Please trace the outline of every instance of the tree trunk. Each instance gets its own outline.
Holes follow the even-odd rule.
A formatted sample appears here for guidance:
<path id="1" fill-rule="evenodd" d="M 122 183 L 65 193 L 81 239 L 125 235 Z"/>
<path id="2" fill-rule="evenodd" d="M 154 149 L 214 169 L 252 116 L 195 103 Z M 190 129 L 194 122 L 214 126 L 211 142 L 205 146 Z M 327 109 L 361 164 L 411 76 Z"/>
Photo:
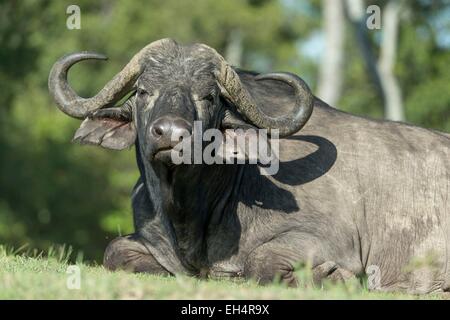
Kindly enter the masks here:
<path id="1" fill-rule="evenodd" d="M 332 106 L 336 106 L 341 95 L 343 80 L 343 73 L 345 22 L 343 0 L 322 0 L 323 16 L 323 30 L 325 37 L 325 49 L 319 67 L 318 96 L 323 100 Z"/>
<path id="2" fill-rule="evenodd" d="M 396 58 L 398 35 L 399 16 L 401 12 L 401 5 L 400 1 L 389 1 L 386 5 L 383 11 L 382 22 L 383 20 L 383 32 L 381 46 L 380 57 L 378 66 L 380 71 L 381 81 L 385 95 L 385 117 L 388 119 L 398 121 L 404 121 L 404 111 L 401 90 L 397 80 L 394 74 L 394 69 Z"/>
<path id="3" fill-rule="evenodd" d="M 241 66 L 242 60 L 243 50 L 242 37 L 242 33 L 238 30 L 235 30 L 231 31 L 228 38 L 226 47 L 225 52 L 225 58 L 227 62 L 234 66 Z"/>
<path id="4" fill-rule="evenodd" d="M 365 5 L 363 0 L 347 0 L 346 3 L 347 14 L 351 22 L 355 29 L 357 41 L 364 59 L 369 74 L 379 93 L 383 97 L 385 118 L 391 120 L 400 121 L 404 121 L 404 112 L 400 87 L 394 75 L 393 70 L 395 64 L 396 52 L 397 48 L 399 15 L 401 10 L 402 4 L 402 0 L 393 0 L 388 2 L 383 10 L 383 14 L 381 22 L 383 36 L 380 49 L 380 61 L 378 62 L 373 54 L 368 35 L 367 30 L 365 11 Z"/>
<path id="5" fill-rule="evenodd" d="M 372 50 L 369 39 L 367 33 L 367 28 L 365 20 L 365 9 L 363 0 L 347 0 L 346 3 L 347 14 L 350 21 L 354 28 L 357 42 L 359 48 L 363 57 L 363 59 L 370 77 L 376 87 L 379 95 L 384 99 L 384 94 L 381 83 L 381 79 L 380 77 L 376 59 L 372 52 Z"/>

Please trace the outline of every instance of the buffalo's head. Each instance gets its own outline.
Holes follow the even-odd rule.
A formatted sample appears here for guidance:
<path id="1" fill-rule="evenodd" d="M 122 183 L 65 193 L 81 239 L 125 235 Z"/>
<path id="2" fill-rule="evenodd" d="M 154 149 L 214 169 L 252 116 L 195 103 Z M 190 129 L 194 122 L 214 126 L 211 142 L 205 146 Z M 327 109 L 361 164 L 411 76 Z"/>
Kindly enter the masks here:
<path id="1" fill-rule="evenodd" d="M 280 137 L 288 136 L 300 130 L 308 120 L 312 112 L 313 96 L 305 83 L 297 76 L 286 73 L 276 73 L 261 75 L 235 70 L 214 49 L 202 44 L 183 46 L 170 39 L 163 39 L 149 44 L 133 57 L 127 65 L 92 98 L 79 97 L 68 84 L 67 73 L 70 67 L 77 62 L 88 59 L 105 60 L 105 56 L 95 53 L 83 52 L 70 54 L 61 58 L 52 68 L 49 78 L 49 89 L 59 108 L 65 113 L 76 118 L 85 119 L 75 135 L 75 140 L 118 150 L 131 146 L 138 139 L 142 157 L 150 161 L 171 161 L 167 155 L 177 142 L 171 139 L 174 133 L 191 134 L 194 121 L 202 121 L 203 128 L 232 128 L 250 126 L 271 130 L 278 129 Z M 274 110 L 278 116 L 268 116 L 263 110 Z M 120 106 L 115 105 L 126 96 L 130 97 Z"/>

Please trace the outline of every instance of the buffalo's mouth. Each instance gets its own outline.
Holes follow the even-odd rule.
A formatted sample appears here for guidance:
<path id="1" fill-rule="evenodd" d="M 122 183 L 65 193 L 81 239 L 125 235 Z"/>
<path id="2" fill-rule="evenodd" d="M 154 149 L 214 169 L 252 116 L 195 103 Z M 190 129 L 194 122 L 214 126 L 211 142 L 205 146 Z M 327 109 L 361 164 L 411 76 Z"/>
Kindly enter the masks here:
<path id="1" fill-rule="evenodd" d="M 172 170 L 181 165 L 182 163 L 181 164 L 176 161 L 178 163 L 174 163 L 173 155 L 177 152 L 174 148 L 170 147 L 165 148 L 159 149 L 152 153 L 152 155 L 149 159 L 152 163 L 161 165 L 167 169 Z M 177 151 L 180 152 L 182 151 Z"/>
<path id="2" fill-rule="evenodd" d="M 157 150 L 153 155 L 151 160 L 160 161 L 167 164 L 173 164 L 172 157 L 172 148 L 165 148 L 167 149 L 163 149 Z"/>

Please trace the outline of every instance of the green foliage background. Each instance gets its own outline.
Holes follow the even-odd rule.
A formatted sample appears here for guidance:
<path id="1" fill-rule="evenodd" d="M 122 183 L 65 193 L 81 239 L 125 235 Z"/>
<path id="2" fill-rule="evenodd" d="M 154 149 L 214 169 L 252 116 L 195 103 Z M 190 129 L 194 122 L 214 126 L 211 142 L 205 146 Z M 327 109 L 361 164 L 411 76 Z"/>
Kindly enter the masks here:
<path id="1" fill-rule="evenodd" d="M 295 72 L 303 77 L 314 89 L 316 85 L 318 61 L 301 50 L 304 40 L 320 31 L 321 17 L 320 1 L 231 0 L 195 0 L 75 1 L 81 9 L 81 30 L 67 30 L 66 25 L 66 9 L 74 1 L 24 1 L 0 1 L 0 243 L 16 246 L 28 245 L 34 248 L 47 249 L 50 245 L 66 243 L 83 252 L 86 258 L 100 261 L 106 243 L 116 235 L 132 232 L 132 220 L 129 195 L 138 175 L 134 160 L 134 150 L 116 152 L 70 144 L 70 140 L 79 123 L 58 111 L 48 94 L 47 77 L 52 64 L 61 56 L 70 52 L 88 50 L 108 54 L 108 63 L 88 62 L 73 68 L 70 77 L 71 84 L 83 97 L 92 95 L 126 64 L 133 54 L 150 42 L 165 37 L 171 37 L 181 42 L 203 42 L 223 52 L 231 32 L 239 31 L 242 35 L 244 48 L 242 67 L 261 71 L 280 70 Z M 449 12 L 448 1 L 417 1 L 408 1 L 409 12 L 401 24 L 398 61 L 396 71 L 403 90 L 408 121 L 420 125 L 450 132 L 450 54 L 447 46 L 440 45 L 438 39 L 442 34 L 450 36 L 449 13 L 443 23 L 435 23 L 443 12 Z M 348 26 L 345 85 L 339 109 L 380 118 L 383 112 L 383 106 L 365 70 L 350 27 Z M 370 33 L 375 47 L 380 38 L 377 30 Z M 382 6 L 384 1 L 372 1 Z"/>

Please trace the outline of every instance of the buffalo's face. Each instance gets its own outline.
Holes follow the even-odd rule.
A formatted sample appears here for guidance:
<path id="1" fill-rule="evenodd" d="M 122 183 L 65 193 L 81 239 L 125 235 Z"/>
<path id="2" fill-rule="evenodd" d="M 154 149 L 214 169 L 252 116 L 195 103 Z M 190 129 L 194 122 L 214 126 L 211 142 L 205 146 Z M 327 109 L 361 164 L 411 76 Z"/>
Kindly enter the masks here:
<path id="1" fill-rule="evenodd" d="M 200 127 L 194 125 L 195 120 L 202 123 L 201 128 L 206 129 L 218 126 L 221 107 L 219 92 L 213 73 L 213 65 L 203 64 L 194 57 L 189 56 L 184 58 L 169 58 L 165 57 L 163 61 L 152 60 L 148 63 L 148 67 L 138 80 L 136 84 L 136 92 L 132 102 L 133 106 L 133 118 L 142 151 L 145 158 L 150 161 L 159 161 L 171 163 L 172 149 L 183 139 L 190 139 L 194 129 Z M 156 70 L 170 70 L 170 72 L 160 72 Z"/>
<path id="2" fill-rule="evenodd" d="M 84 120 L 74 137 L 78 142 L 100 145 L 107 148 L 119 150 L 126 148 L 139 141 L 140 156 L 149 162 L 171 164 L 171 151 L 180 140 L 188 138 L 195 134 L 195 122 L 200 121 L 203 129 L 214 128 L 221 129 L 253 126 L 268 129 L 269 133 L 277 129 L 280 137 L 288 136 L 300 130 L 310 117 L 313 105 L 313 97 L 307 85 L 297 76 L 287 73 L 275 73 L 263 75 L 235 70 L 213 49 L 201 43 L 183 47 L 170 39 L 163 39 L 150 44 L 143 49 L 94 97 L 86 99 L 78 96 L 67 83 L 67 71 L 76 62 L 88 59 L 107 59 L 103 55 L 85 52 L 70 54 L 61 58 L 52 68 L 49 78 L 49 89 L 59 108 L 68 115 Z M 115 105 L 127 95 L 128 99 L 121 105 Z M 275 110 L 275 114 L 270 115 L 271 110 Z"/>

